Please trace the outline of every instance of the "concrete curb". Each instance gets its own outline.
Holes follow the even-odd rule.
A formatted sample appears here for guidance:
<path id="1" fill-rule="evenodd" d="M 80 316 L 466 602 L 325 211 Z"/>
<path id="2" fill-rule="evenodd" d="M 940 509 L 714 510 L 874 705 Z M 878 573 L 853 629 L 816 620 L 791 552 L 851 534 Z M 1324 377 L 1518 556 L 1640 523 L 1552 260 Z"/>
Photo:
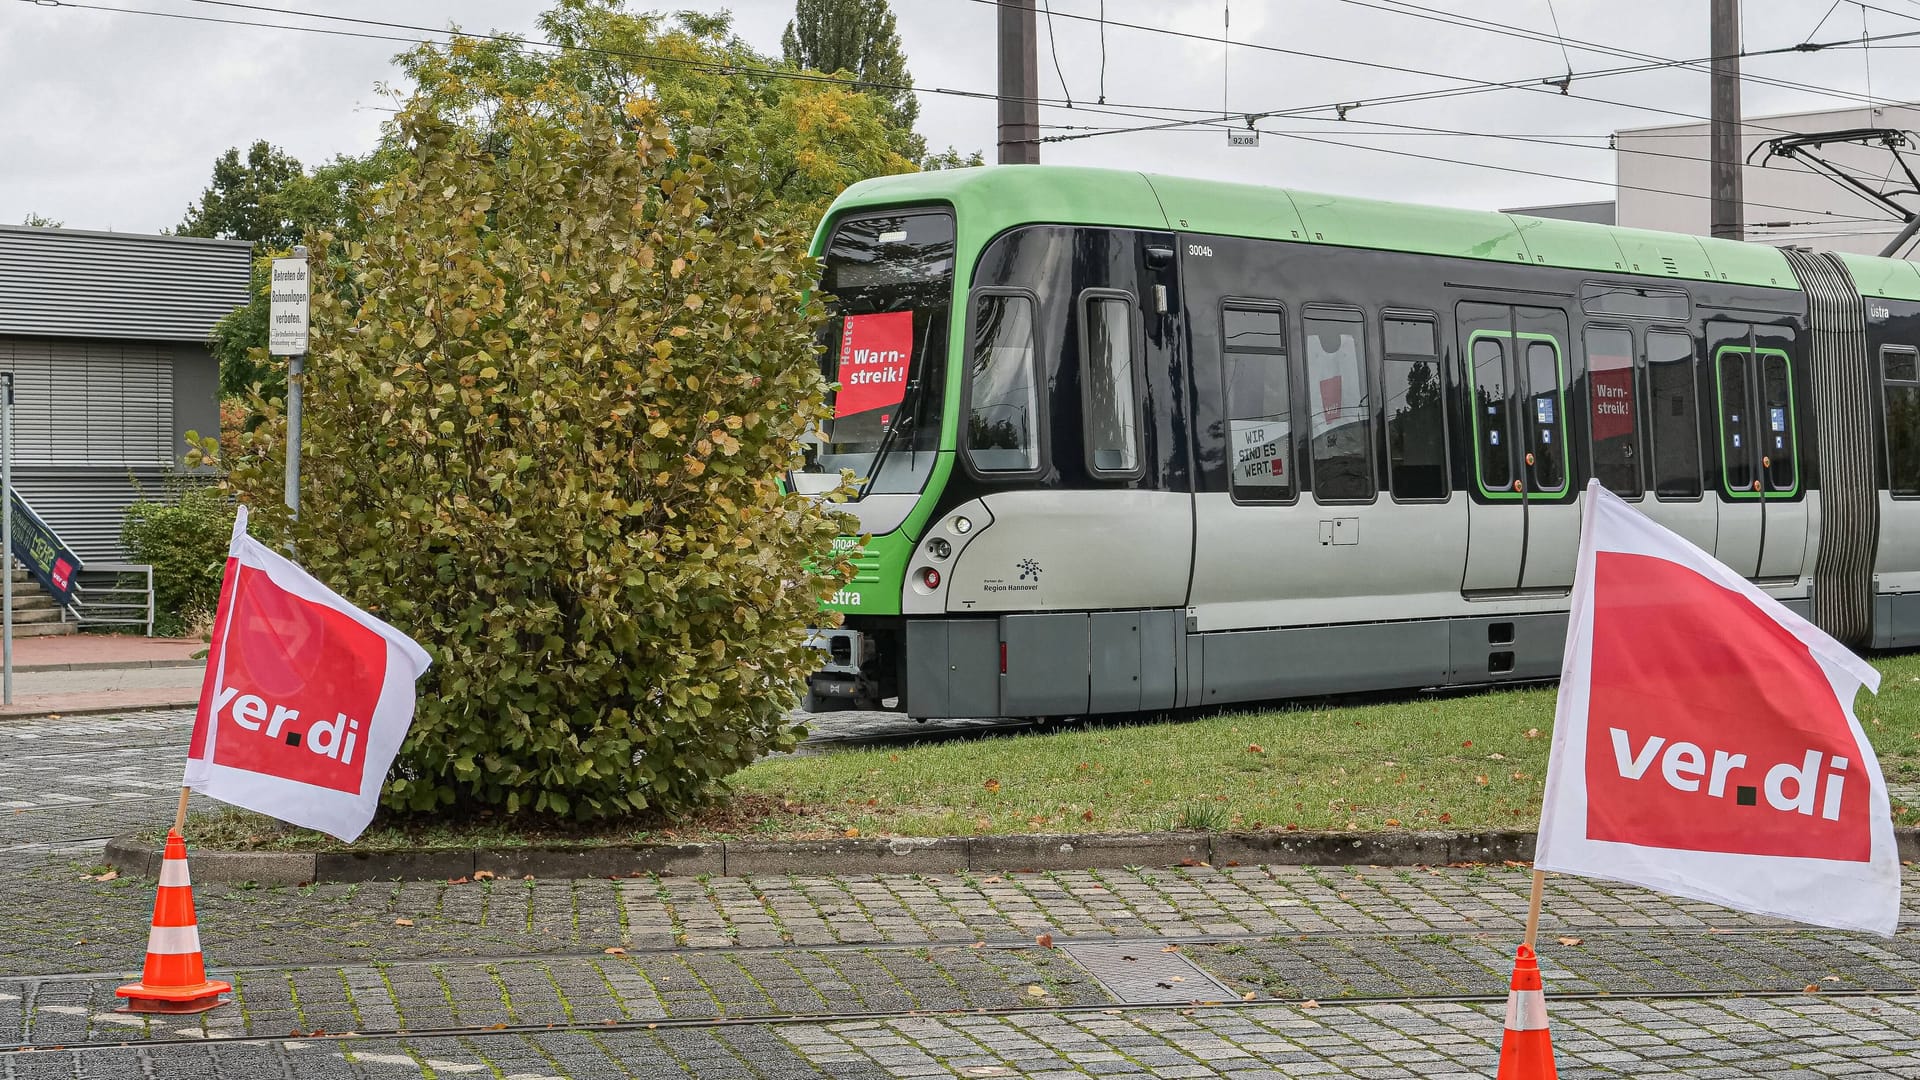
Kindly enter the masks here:
<path id="1" fill-rule="evenodd" d="M 67 708 L 22 704 L 10 707 L 19 711 L 6 711 L 0 708 L 0 723 L 15 721 L 43 719 L 53 716 L 66 717 L 97 716 L 196 708 L 200 702 L 197 694 L 189 700 L 127 703 L 108 706 L 87 706 Z"/>
<path id="2" fill-rule="evenodd" d="M 1528 862 L 1533 856 L 1535 833 L 1514 831 L 1478 833 L 1159 833 L 867 839 L 781 842 L 741 842 L 393 852 L 191 852 L 192 879 L 205 883 L 303 884 L 316 881 L 452 880 L 486 871 L 498 878 L 616 878 L 653 873 L 665 876 L 822 874 L 851 875 L 1064 870 L 1135 866 L 1350 865 L 1396 866 Z M 125 835 L 107 843 L 104 862 L 125 874 L 153 877 L 159 865 L 159 851 Z M 1895 830 L 1901 860 L 1920 860 L 1920 829 Z"/>
<path id="3" fill-rule="evenodd" d="M 195 667 L 204 667 L 206 660 L 178 659 L 154 659 L 129 661 L 94 661 L 17 665 L 14 669 L 16 674 L 52 672 L 94 671 Z"/>
<path id="4" fill-rule="evenodd" d="M 1134 866 L 1293 864 L 1421 865 L 1529 859 L 1533 843 L 1532 833 L 1436 834 L 1168 833 L 863 839 L 780 842 L 742 842 L 386 852 L 192 852 L 192 877 L 202 883 L 300 884 L 315 881 L 450 880 L 486 871 L 499 878 L 608 878 L 653 873 L 669 876 L 823 874 L 845 875 L 1064 870 Z M 123 873 L 152 877 L 159 864 L 159 851 L 125 835 L 106 844 L 105 862 Z"/>

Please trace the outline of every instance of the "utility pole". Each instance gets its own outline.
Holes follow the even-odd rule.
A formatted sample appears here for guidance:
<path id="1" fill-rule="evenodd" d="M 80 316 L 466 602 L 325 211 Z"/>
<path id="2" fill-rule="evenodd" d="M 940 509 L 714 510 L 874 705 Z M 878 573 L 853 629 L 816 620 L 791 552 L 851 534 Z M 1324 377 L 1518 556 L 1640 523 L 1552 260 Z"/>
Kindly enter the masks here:
<path id="1" fill-rule="evenodd" d="M 1039 160 L 1037 25 L 1033 0 L 1000 0 L 998 5 L 999 19 L 998 54 L 999 88 L 998 160 L 1002 164 L 1037 164 Z"/>
<path id="2" fill-rule="evenodd" d="M 1710 41 L 1711 63 L 1711 167 L 1710 190 L 1711 236 L 1735 241 L 1744 239 L 1741 141 L 1739 0 L 1712 0 Z"/>

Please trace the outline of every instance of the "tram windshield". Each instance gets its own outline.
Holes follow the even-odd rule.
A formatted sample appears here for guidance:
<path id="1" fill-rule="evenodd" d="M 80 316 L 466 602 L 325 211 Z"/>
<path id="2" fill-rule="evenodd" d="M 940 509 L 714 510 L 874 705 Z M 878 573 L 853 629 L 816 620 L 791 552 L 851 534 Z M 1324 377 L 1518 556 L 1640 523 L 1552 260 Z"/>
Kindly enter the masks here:
<path id="1" fill-rule="evenodd" d="M 944 392 L 943 359 L 947 347 L 955 261 L 955 230 L 951 213 L 926 209 L 852 217 L 839 222 L 827 247 L 821 279 L 831 315 L 820 334 L 820 363 L 831 388 L 832 419 L 810 436 L 806 463 L 790 477 L 796 491 L 814 494 L 832 489 L 844 468 L 862 483 L 860 495 L 918 493 L 931 472 L 939 445 Z"/>

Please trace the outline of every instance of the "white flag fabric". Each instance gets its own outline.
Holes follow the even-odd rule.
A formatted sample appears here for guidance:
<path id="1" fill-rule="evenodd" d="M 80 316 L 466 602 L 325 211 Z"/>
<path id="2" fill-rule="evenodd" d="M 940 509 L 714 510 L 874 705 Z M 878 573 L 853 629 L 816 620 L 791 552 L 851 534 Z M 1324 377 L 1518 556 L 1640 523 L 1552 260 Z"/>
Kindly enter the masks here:
<path id="1" fill-rule="evenodd" d="M 1879 673 L 1851 651 L 1700 549 L 1648 519 L 1594 480 L 1588 489 L 1535 865 L 1542 870 L 1609 879 L 1795 921 L 1892 935 L 1899 915 L 1899 867 L 1885 780 L 1851 705 L 1860 686 L 1878 691 Z"/>
<path id="2" fill-rule="evenodd" d="M 413 720 L 416 681 L 431 663 L 425 651 L 399 630 L 355 607 L 292 562 L 246 535 L 247 510 L 243 504 L 237 512 L 183 784 L 216 799 L 352 842 L 371 821 L 386 774 Z"/>

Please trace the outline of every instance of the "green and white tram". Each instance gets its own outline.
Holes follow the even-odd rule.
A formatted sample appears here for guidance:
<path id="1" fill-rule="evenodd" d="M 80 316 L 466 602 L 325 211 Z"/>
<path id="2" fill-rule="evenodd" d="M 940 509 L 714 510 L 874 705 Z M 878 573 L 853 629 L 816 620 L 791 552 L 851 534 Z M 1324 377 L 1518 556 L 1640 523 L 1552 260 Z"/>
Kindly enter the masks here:
<path id="1" fill-rule="evenodd" d="M 1850 644 L 1882 648 L 1920 643 L 1920 272 L 1910 263 L 1493 213 L 1430 208 L 1116 171 L 1026 165 L 894 176 L 858 183 L 832 205 L 815 242 L 835 311 L 823 364 L 836 389 L 833 422 L 791 483 L 802 492 L 829 488 L 843 467 L 867 479 L 853 510 L 867 534 L 856 577 L 835 600 L 845 625 L 817 636 L 824 662 L 811 682 L 810 708 L 893 707 L 919 718 L 1114 714 L 1338 692 L 1550 678 L 1558 673 L 1579 524 L 1577 494 L 1591 475 Z"/>

